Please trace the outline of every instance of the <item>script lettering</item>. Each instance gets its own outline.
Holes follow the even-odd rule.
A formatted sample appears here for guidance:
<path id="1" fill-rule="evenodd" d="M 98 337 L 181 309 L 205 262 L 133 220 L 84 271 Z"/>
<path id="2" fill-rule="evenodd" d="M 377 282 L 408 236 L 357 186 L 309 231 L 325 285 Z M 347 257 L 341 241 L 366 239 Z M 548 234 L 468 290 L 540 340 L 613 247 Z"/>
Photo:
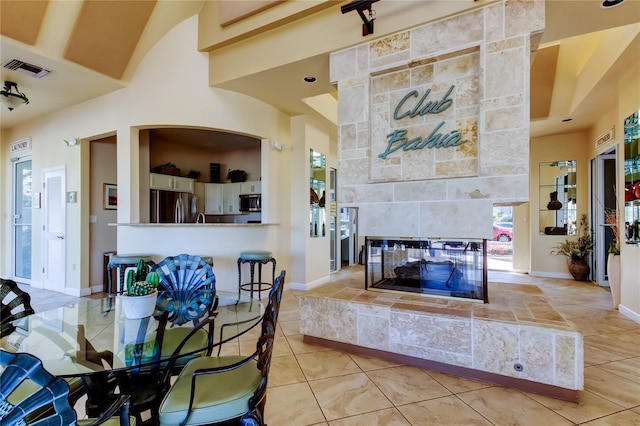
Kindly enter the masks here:
<path id="1" fill-rule="evenodd" d="M 417 150 L 422 149 L 426 147 L 430 149 L 435 148 L 440 148 L 455 147 L 467 142 L 469 140 L 462 140 L 462 134 L 456 130 L 452 131 L 448 134 L 438 133 L 438 131 L 444 124 L 444 120 L 435 127 L 429 135 L 425 138 L 420 137 L 409 139 L 406 137 L 407 129 L 399 129 L 387 135 L 388 142 L 386 150 L 377 156 L 384 159 L 390 154 L 400 149 L 404 151 Z"/>

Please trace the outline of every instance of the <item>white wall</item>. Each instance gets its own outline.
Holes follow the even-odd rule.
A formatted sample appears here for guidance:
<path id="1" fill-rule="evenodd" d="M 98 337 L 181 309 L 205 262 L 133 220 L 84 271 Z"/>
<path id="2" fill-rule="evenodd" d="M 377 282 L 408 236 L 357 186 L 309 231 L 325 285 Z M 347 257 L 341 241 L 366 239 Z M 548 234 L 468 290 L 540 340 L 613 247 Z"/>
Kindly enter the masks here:
<path id="1" fill-rule="evenodd" d="M 117 220 L 121 223 L 138 222 L 141 202 L 138 191 L 141 175 L 148 173 L 139 155 L 139 129 L 161 126 L 186 126 L 224 130 L 253 136 L 259 139 L 275 139 L 288 146 L 287 151 L 271 150 L 263 140 L 262 172 L 263 186 L 274 198 L 265 202 L 264 217 L 271 223 L 283 221 L 282 227 L 266 231 L 269 244 L 278 255 L 278 267 L 289 268 L 290 244 L 306 245 L 304 241 L 293 241 L 289 238 L 290 194 L 285 189 L 291 180 L 299 179 L 288 166 L 296 149 L 305 149 L 306 140 L 290 139 L 289 118 L 274 108 L 250 97 L 208 86 L 208 55 L 197 51 L 197 17 L 193 16 L 178 25 L 153 47 L 141 63 L 127 88 L 60 111 L 32 122 L 11 129 L 3 135 L 3 147 L 10 141 L 31 136 L 33 148 L 34 187 L 41 185 L 40 169 L 66 164 L 67 170 L 67 191 L 78 191 L 78 203 L 67 206 L 67 272 L 73 264 L 80 265 L 75 273 L 68 273 L 67 292 L 73 294 L 87 293 L 89 277 L 88 257 L 90 238 L 81 236 L 89 227 L 89 173 L 80 172 L 89 168 L 89 156 L 81 157 L 81 150 L 64 147 L 62 139 L 72 137 L 90 140 L 114 133 L 117 138 L 117 167 L 119 202 Z M 118 227 L 118 249 L 119 253 L 146 251 L 162 256 L 160 240 L 164 240 L 163 231 L 140 235 L 125 227 Z M 207 238 L 201 243 L 210 248 L 202 254 L 223 252 L 228 259 L 237 259 L 239 247 L 231 247 L 228 240 L 193 234 L 193 238 Z M 37 230 L 34 234 L 33 276 L 38 279 L 41 266 L 41 235 Z M 2 247 L 10 249 L 6 233 L 8 218 L 3 215 Z M 0 272 L 11 270 L 8 257 L 3 257 Z M 8 180 L 2 179 L 2 194 L 11 194 Z M 240 233 L 233 237 L 250 242 L 254 236 Z M 41 216 L 35 214 L 34 230 L 41 229 Z M 143 251 L 139 244 L 146 244 L 147 249 Z"/>
<path id="2" fill-rule="evenodd" d="M 621 304 L 619 308 L 620 312 L 640 323 L 640 246 L 622 245 L 621 250 Z M 619 94 L 617 128 L 621 129 L 625 118 L 632 113 L 640 108 L 640 63 L 636 62 L 633 67 L 629 68 L 619 83 Z M 623 157 L 619 155 L 624 152 L 622 138 L 618 142 L 619 164 L 622 164 Z M 618 167 L 618 182 L 624 182 L 624 172 L 622 167 Z M 618 185 L 618 200 L 624 200 L 623 185 Z M 624 223 L 624 217 L 621 222 Z"/>
<path id="3" fill-rule="evenodd" d="M 530 275 L 572 279 L 568 271 L 565 256 L 555 256 L 550 254 L 552 247 L 569 237 L 562 235 L 549 235 L 541 234 L 539 219 L 541 214 L 547 213 L 546 204 L 550 199 L 539 200 L 539 163 L 572 160 L 577 160 L 577 217 L 588 213 L 589 200 L 588 175 L 589 161 L 586 153 L 587 133 L 572 133 L 531 139 L 529 191 L 531 195 L 530 202 L 530 234 L 531 248 Z"/>

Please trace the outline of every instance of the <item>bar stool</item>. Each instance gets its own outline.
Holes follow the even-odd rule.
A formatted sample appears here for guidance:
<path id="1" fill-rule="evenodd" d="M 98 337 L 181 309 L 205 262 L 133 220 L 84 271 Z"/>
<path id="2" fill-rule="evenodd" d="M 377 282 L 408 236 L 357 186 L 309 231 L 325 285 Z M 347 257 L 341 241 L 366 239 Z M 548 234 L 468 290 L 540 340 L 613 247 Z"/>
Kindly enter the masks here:
<path id="1" fill-rule="evenodd" d="M 150 255 L 142 254 L 125 254 L 123 255 L 111 255 L 107 268 L 107 274 L 108 284 L 107 289 L 109 294 L 113 294 L 111 271 L 114 267 L 119 269 L 119 277 L 117 285 L 116 292 L 123 291 L 122 287 L 124 286 L 125 280 L 125 272 L 128 267 L 136 267 L 141 259 L 147 264 L 151 266 L 155 265 L 155 264 Z"/>
<path id="2" fill-rule="evenodd" d="M 214 265 L 213 258 L 210 256 L 199 256 L 202 260 L 210 266 L 213 267 Z"/>
<path id="3" fill-rule="evenodd" d="M 253 292 L 258 291 L 258 297 L 260 297 L 260 292 L 269 290 L 272 288 L 275 278 L 276 261 L 271 252 L 267 251 L 242 251 L 237 261 L 239 281 L 239 297 L 242 291 L 250 291 L 251 298 L 253 298 Z M 273 264 L 272 275 L 272 279 L 271 283 L 266 282 L 262 282 L 262 266 L 270 262 Z M 241 274 L 241 265 L 245 263 L 250 263 L 250 282 L 242 283 Z M 258 264 L 258 282 L 254 281 L 255 264 Z"/>

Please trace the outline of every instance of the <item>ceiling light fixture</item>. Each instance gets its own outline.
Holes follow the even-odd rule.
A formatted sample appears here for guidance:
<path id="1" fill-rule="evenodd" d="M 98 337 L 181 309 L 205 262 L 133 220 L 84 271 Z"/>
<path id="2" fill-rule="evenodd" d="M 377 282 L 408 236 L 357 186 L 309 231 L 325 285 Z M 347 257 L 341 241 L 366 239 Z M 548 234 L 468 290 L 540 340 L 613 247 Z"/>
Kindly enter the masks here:
<path id="1" fill-rule="evenodd" d="M 0 93 L 0 102 L 4 105 L 11 111 L 16 108 L 23 104 L 28 104 L 29 100 L 25 94 L 18 91 L 17 83 L 9 81 L 5 81 L 3 90 Z"/>
<path id="2" fill-rule="evenodd" d="M 372 10 L 372 3 L 379 1 L 380 0 L 355 0 L 345 5 L 341 6 L 341 10 L 342 14 L 344 14 L 356 10 L 361 18 L 363 22 L 362 29 L 362 36 L 366 36 L 370 34 L 373 34 L 374 30 L 375 10 Z M 367 10 L 369 17 L 365 16 L 364 11 Z"/>
<path id="3" fill-rule="evenodd" d="M 308 83 L 312 83 L 316 82 L 316 78 L 312 76 L 306 76 L 308 77 L 304 77 L 304 81 Z"/>

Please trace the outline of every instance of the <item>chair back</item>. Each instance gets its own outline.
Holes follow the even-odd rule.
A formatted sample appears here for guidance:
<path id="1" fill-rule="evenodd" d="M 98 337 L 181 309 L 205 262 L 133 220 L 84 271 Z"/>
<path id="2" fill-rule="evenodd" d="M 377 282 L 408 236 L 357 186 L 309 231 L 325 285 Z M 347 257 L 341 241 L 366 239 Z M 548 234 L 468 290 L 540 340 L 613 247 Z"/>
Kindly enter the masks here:
<path id="1" fill-rule="evenodd" d="M 263 407 L 266 395 L 268 376 L 270 367 L 277 322 L 282 295 L 286 271 L 283 270 L 275 280 L 272 288 L 270 291 L 268 301 L 263 318 L 261 334 L 258 340 L 256 354 L 257 366 L 261 373 L 262 377 L 260 385 L 249 402 L 250 408 L 261 407 L 260 412 L 264 412 Z"/>
<path id="2" fill-rule="evenodd" d="M 10 334 L 16 329 L 12 322 L 19 319 L 35 313 L 30 303 L 30 295 L 19 288 L 14 280 L 0 279 L 0 338 Z"/>
<path id="3" fill-rule="evenodd" d="M 44 408 L 43 413 L 44 418 L 40 417 L 36 421 L 49 425 L 75 425 L 77 418 L 76 413 L 70 405 L 68 400 L 69 386 L 64 379 L 56 378 L 45 370 L 40 360 L 34 356 L 26 353 L 10 353 L 0 349 L 0 364 L 3 368 L 0 378 L 0 424 L 7 426 L 30 424 L 27 419 L 30 413 Z M 24 380 L 29 380 L 40 387 L 37 391 L 25 397 L 23 396 L 12 395 Z"/>
<path id="4" fill-rule="evenodd" d="M 159 292 L 156 306 L 159 311 L 169 311 L 168 322 L 173 324 L 182 325 L 191 320 L 194 324 L 210 313 L 214 303 L 216 279 L 211 266 L 198 256 L 185 254 L 181 254 L 177 256 L 167 257 L 153 267 L 153 271 L 157 272 L 160 278 L 160 282 L 158 288 Z"/>

